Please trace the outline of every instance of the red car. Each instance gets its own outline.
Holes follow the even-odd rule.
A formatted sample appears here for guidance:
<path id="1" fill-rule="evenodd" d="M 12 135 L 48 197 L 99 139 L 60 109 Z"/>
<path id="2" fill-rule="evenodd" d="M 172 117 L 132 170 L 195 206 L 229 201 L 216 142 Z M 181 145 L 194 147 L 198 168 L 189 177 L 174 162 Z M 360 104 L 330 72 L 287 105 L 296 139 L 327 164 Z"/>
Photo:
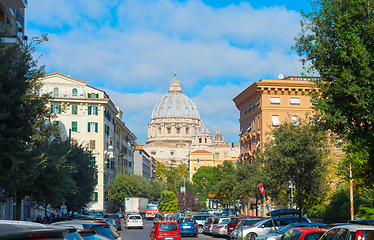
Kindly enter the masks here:
<path id="1" fill-rule="evenodd" d="M 232 217 L 228 223 L 227 226 L 227 236 L 231 237 L 230 236 L 231 232 L 234 231 L 237 225 L 240 221 L 241 220 L 245 218 L 257 218 L 259 217 L 251 216 L 243 216 L 239 217 Z"/>
<path id="2" fill-rule="evenodd" d="M 278 240 L 317 240 L 327 231 L 326 229 L 318 228 L 304 227 L 300 227 L 298 228 L 293 228 L 286 231 Z"/>
<path id="3" fill-rule="evenodd" d="M 160 222 L 155 222 L 150 234 L 150 240 L 170 240 L 181 240 L 181 234 L 179 226 L 176 222 L 172 221 L 158 221 Z"/>

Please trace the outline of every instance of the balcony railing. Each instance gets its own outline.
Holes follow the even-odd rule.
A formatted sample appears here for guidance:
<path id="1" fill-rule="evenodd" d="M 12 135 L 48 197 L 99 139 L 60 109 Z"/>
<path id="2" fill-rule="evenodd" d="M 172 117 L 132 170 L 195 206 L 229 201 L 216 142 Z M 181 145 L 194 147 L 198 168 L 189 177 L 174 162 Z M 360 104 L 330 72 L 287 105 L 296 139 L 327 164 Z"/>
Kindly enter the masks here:
<path id="1" fill-rule="evenodd" d="M 19 22 L 11 22 L 9 23 L 0 23 L 0 34 L 4 37 L 5 37 L 4 41 L 7 43 L 17 43 L 22 46 L 26 45 L 27 38 L 28 37 L 24 35 L 22 31 L 23 30 L 22 27 Z"/>

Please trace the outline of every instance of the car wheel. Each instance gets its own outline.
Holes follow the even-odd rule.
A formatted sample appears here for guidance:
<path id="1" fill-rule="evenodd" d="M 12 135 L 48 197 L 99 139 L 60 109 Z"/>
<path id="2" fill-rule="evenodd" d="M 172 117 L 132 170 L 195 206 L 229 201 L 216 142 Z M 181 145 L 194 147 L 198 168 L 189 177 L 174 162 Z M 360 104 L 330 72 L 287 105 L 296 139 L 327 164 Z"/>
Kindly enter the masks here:
<path id="1" fill-rule="evenodd" d="M 199 225 L 197 229 L 198 233 L 201 234 L 203 233 L 203 226 Z"/>
<path id="2" fill-rule="evenodd" d="M 257 239 L 257 235 L 254 233 L 249 233 L 249 235 L 248 233 L 246 237 L 247 239 L 248 240 L 256 240 Z"/>

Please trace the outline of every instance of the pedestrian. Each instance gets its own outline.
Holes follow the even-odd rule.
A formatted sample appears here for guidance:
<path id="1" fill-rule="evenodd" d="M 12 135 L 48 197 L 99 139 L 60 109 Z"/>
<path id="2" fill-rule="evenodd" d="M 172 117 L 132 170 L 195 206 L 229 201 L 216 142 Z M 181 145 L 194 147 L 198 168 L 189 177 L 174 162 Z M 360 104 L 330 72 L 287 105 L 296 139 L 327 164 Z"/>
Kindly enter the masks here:
<path id="1" fill-rule="evenodd" d="M 43 223 L 43 218 L 42 220 L 41 215 L 38 215 L 35 221 L 35 222 L 39 223 Z"/>

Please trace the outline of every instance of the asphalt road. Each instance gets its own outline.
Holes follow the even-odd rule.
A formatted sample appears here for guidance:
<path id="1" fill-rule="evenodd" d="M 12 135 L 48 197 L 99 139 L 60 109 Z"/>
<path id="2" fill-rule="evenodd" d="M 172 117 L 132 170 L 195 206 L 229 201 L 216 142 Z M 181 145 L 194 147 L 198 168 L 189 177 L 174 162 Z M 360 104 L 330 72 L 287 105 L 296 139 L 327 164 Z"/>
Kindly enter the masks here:
<path id="1" fill-rule="evenodd" d="M 153 227 L 153 221 L 151 220 L 144 220 L 143 225 L 144 223 L 143 229 L 125 229 L 123 223 L 122 226 L 122 230 L 119 232 L 121 236 L 122 240 L 148 240 L 150 236 L 150 232 L 152 227 Z M 182 237 L 182 240 L 194 240 L 198 239 L 203 240 L 226 240 L 226 238 L 223 238 L 211 236 L 203 234 L 199 234 L 198 238 L 193 237 L 189 236 Z"/>

